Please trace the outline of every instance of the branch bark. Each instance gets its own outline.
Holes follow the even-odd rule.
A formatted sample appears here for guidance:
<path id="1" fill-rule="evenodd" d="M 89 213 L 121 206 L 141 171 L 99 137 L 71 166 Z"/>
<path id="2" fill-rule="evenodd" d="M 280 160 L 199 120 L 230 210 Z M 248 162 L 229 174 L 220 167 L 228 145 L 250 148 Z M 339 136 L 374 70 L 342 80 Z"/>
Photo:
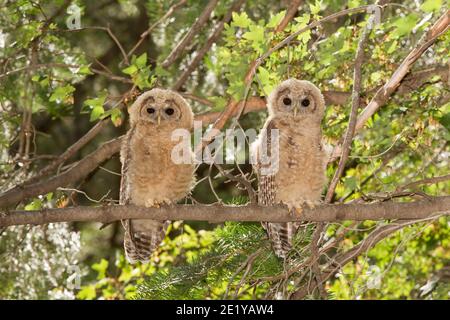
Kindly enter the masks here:
<path id="1" fill-rule="evenodd" d="M 270 207 L 253 204 L 238 206 L 208 205 L 178 205 L 146 208 L 132 205 L 115 205 L 95 207 L 76 207 L 57 209 L 45 209 L 37 211 L 11 211 L 0 217 L 0 227 L 29 224 L 37 225 L 58 222 L 89 221 L 96 221 L 105 223 L 125 219 L 181 220 L 209 221 L 215 223 L 227 221 L 269 221 L 274 222 L 307 221 L 315 222 L 353 220 L 357 221 L 394 219 L 409 220 L 428 218 L 437 214 L 450 214 L 450 196 L 440 196 L 412 202 L 381 202 L 369 204 L 350 204 L 322 205 L 312 209 L 307 207 L 303 208 L 301 217 L 292 215 L 286 206 L 280 205 Z"/>

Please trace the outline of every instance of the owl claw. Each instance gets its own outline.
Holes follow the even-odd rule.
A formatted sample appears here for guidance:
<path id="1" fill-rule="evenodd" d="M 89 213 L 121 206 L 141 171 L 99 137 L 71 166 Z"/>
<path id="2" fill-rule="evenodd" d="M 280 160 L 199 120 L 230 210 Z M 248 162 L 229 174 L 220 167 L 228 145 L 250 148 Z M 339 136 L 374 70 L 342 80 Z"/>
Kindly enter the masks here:
<path id="1" fill-rule="evenodd" d="M 303 208 L 301 207 L 294 207 L 294 215 L 299 218 L 301 218 L 303 213 Z"/>
<path id="2" fill-rule="evenodd" d="M 316 207 L 317 203 L 313 201 L 306 201 L 303 203 L 307 205 L 306 206 L 310 209 L 314 209 Z"/>

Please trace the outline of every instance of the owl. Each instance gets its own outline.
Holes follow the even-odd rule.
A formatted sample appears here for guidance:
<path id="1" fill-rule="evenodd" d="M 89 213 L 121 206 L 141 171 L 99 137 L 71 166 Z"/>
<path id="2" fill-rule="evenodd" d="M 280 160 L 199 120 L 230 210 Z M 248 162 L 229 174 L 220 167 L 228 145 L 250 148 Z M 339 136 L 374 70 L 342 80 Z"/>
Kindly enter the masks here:
<path id="1" fill-rule="evenodd" d="M 179 141 L 172 139 L 174 130 L 184 129 L 188 134 L 193 125 L 193 113 L 186 101 L 178 94 L 169 90 L 153 89 L 139 96 L 130 109 L 130 128 L 125 137 L 121 146 L 122 176 L 120 190 L 120 205 L 131 204 L 148 207 L 158 207 L 162 204 L 172 204 L 188 195 L 193 185 L 194 179 L 194 161 L 186 161 L 182 163 L 174 161 L 172 150 Z M 122 220 L 125 231 L 124 238 L 124 247 L 127 259 L 131 264 L 137 261 L 148 262 L 152 254 L 164 238 L 170 221 L 163 221 L 147 219 Z M 192 151 L 189 143 L 188 150 L 190 159 L 192 159 Z"/>
<path id="2" fill-rule="evenodd" d="M 293 79 L 288 79 L 280 84 L 268 97 L 268 105 L 269 116 L 252 148 L 255 166 L 258 174 L 258 204 L 269 206 L 280 203 L 287 205 L 294 212 L 300 212 L 300 207 L 305 204 L 311 207 L 320 202 L 323 188 L 326 181 L 325 173 L 327 160 L 327 155 L 321 144 L 321 121 L 323 117 L 325 105 L 323 96 L 320 91 L 315 85 L 308 81 Z M 291 248 L 293 239 L 300 224 L 299 222 L 277 223 L 263 222 L 263 226 L 267 232 L 275 254 L 281 258 L 285 258 L 287 253 Z M 262 161 L 262 150 L 266 150 L 270 157 L 271 161 Z M 270 134 L 277 128 L 277 140 Z M 276 149 L 272 148 L 276 142 Z M 270 165 L 272 170 L 267 170 Z"/>

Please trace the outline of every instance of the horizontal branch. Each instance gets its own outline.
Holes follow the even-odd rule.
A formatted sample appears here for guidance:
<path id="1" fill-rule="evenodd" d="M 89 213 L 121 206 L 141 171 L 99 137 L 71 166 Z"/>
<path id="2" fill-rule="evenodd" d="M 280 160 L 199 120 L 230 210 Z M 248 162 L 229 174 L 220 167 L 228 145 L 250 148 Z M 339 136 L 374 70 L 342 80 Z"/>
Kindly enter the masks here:
<path id="1" fill-rule="evenodd" d="M 0 227 L 30 224 L 36 225 L 59 222 L 92 221 L 107 223 L 123 219 L 185 220 L 207 221 L 215 223 L 227 221 L 269 221 L 273 222 L 306 221 L 316 222 L 325 221 L 332 221 L 353 220 L 357 221 L 395 219 L 405 220 L 422 219 L 438 214 L 450 214 L 450 196 L 441 196 L 413 202 L 383 202 L 368 204 L 346 204 L 322 205 L 312 209 L 305 207 L 300 215 L 294 215 L 283 205 L 269 207 L 252 204 L 240 206 L 206 205 L 177 205 L 146 208 L 132 205 L 114 205 L 95 207 L 76 207 L 56 209 L 45 209 L 37 211 L 11 211 L 0 217 Z"/>

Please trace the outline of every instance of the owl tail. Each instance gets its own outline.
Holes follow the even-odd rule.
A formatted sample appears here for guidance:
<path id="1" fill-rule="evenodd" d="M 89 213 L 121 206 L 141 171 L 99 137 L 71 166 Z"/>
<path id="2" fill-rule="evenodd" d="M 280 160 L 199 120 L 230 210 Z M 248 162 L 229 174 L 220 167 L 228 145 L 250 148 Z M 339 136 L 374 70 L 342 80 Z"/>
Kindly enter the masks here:
<path id="1" fill-rule="evenodd" d="M 285 223 L 263 223 L 263 227 L 266 229 L 267 233 L 272 245 L 275 255 L 285 260 L 287 253 L 291 250 L 294 237 L 298 228 L 298 223 L 290 222 Z"/>
<path id="2" fill-rule="evenodd" d="M 171 221 L 160 221 L 143 219 L 139 220 L 134 220 L 123 220 L 122 223 L 125 229 L 124 242 L 124 246 L 126 257 L 129 263 L 133 264 L 139 261 L 143 263 L 147 263 L 160 244 L 163 240 L 165 236 L 167 228 Z"/>

